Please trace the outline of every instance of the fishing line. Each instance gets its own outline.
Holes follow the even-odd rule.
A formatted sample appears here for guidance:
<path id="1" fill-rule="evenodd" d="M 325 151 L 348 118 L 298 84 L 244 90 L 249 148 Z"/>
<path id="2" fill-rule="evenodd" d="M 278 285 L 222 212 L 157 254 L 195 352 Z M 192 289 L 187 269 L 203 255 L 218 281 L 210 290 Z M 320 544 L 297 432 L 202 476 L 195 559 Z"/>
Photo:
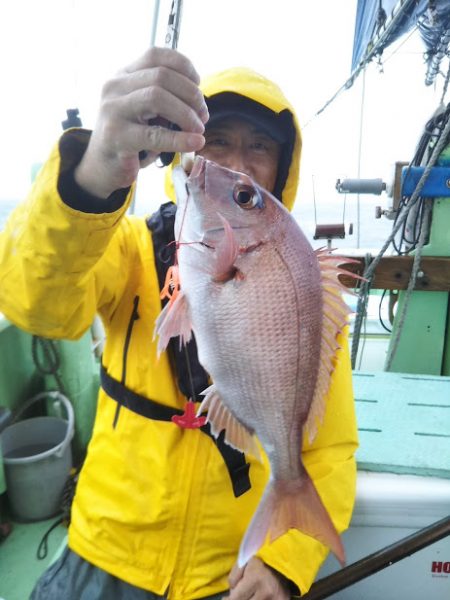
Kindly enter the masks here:
<path id="1" fill-rule="evenodd" d="M 342 223 L 345 223 L 346 205 L 347 198 L 347 194 L 345 192 L 344 197 L 343 204 L 343 208 Z"/>
<path id="2" fill-rule="evenodd" d="M 193 378 L 190 359 L 187 348 L 187 344 L 183 344 L 186 363 L 188 373 L 189 383 L 191 390 L 191 399 L 194 403 L 197 399 Z"/>
<path id="3" fill-rule="evenodd" d="M 367 337 L 367 313 L 363 321 L 363 341 L 361 349 L 360 348 L 359 359 L 358 370 L 361 370 L 362 362 L 366 343 Z"/>
<path id="4" fill-rule="evenodd" d="M 314 175 L 312 175 L 312 185 L 313 199 L 314 213 L 315 227 L 315 231 L 317 228 L 317 209 L 316 205 L 315 186 Z"/>
<path id="5" fill-rule="evenodd" d="M 181 235 L 185 220 L 188 206 L 188 203 L 190 199 L 189 192 L 186 183 L 186 188 L 187 198 L 185 204 L 184 211 L 182 217 L 181 224 L 180 224 L 178 240 L 176 240 L 177 250 L 178 248 L 180 243 Z"/>
<path id="6" fill-rule="evenodd" d="M 172 285 L 177 287 L 179 290 L 180 284 L 178 270 L 178 251 L 181 244 L 182 244 L 181 239 L 182 231 L 184 226 L 188 205 L 190 197 L 186 186 L 187 197 L 182 215 L 178 236 L 178 239 L 174 241 L 176 248 L 174 255 L 174 264 L 173 266 L 176 270 L 176 281 L 172 280 Z M 188 376 L 192 402 L 196 401 L 197 397 L 193 380 L 191 363 L 186 343 L 183 343 L 183 347 Z M 196 241 L 191 243 L 197 243 Z M 190 243 L 186 243 L 187 246 Z M 168 274 L 170 272 L 169 268 Z"/>
<path id="7" fill-rule="evenodd" d="M 338 89 L 328 101 L 308 119 L 304 125 L 302 125 L 302 130 L 303 130 L 330 106 L 342 92 L 351 88 L 362 70 L 364 74 L 365 72 L 372 59 L 364 64 L 364 65 L 357 68 L 345 82 Z M 384 64 L 393 57 L 410 38 L 414 34 L 417 29 L 417 25 L 416 24 L 409 34 L 387 58 L 381 63 Z"/>
<path id="8" fill-rule="evenodd" d="M 383 65 L 387 63 L 391 58 L 397 54 L 402 47 L 402 46 L 406 44 L 412 36 L 417 30 L 417 25 L 416 25 L 402 42 L 393 51 L 388 57 L 383 60 Z M 418 53 L 413 53 L 416 54 Z"/>
<path id="9" fill-rule="evenodd" d="M 351 359 L 352 368 L 354 369 L 356 365 L 361 329 L 366 330 L 367 308 L 369 297 L 371 282 L 371 278 L 365 278 L 365 280 L 359 280 L 360 284 L 356 311 L 356 315 L 353 328 L 353 337 Z M 372 257 L 370 253 L 365 254 L 365 270 L 366 272 L 372 260 Z M 363 352 L 365 344 L 365 339 L 364 339 L 359 361 L 359 365 L 361 365 Z"/>
<path id="10" fill-rule="evenodd" d="M 177 297 L 181 287 L 180 285 L 178 263 L 178 251 L 181 243 L 180 240 L 186 216 L 189 199 L 189 194 L 186 187 L 187 196 L 185 205 L 179 230 L 178 239 L 166 245 L 166 248 L 175 243 L 174 261 L 173 265 L 169 267 L 167 271 L 163 288 L 160 295 L 160 299 L 168 298 L 170 304 L 174 303 Z"/>
<path id="11" fill-rule="evenodd" d="M 361 162 L 362 148 L 363 134 L 364 116 L 365 94 L 366 71 L 365 68 L 363 72 L 360 115 L 359 140 L 358 151 L 358 155 L 357 178 L 360 179 L 361 177 Z M 360 209 L 360 194 L 358 193 L 356 198 L 357 208 L 357 242 L 356 247 L 359 248 L 360 246 L 360 226 L 361 222 Z"/>
<path id="12" fill-rule="evenodd" d="M 366 334 L 367 330 L 366 325 L 367 319 L 367 315 L 366 315 L 363 320 L 362 324 L 363 336 L 363 340 L 361 348 L 359 348 L 358 360 L 358 364 L 357 369 L 361 371 L 363 357 L 366 343 Z"/>

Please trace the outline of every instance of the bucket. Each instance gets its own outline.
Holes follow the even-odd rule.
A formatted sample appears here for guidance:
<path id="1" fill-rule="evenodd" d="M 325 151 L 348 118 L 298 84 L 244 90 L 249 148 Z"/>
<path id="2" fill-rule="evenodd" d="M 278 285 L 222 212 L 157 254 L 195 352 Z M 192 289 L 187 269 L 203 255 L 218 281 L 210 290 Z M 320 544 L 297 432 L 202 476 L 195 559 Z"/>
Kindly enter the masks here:
<path id="1" fill-rule="evenodd" d="M 62 493 L 72 466 L 71 442 L 74 432 L 74 414 L 72 406 L 68 399 L 58 391 L 40 393 L 24 403 L 16 419 L 33 404 L 47 398 L 53 399 L 54 404 L 62 404 L 67 414 L 67 420 L 51 416 L 30 418 L 7 426 L 0 436 L 7 489 L 11 511 L 17 520 L 27 522 L 43 520 L 58 514 L 61 510 Z"/>

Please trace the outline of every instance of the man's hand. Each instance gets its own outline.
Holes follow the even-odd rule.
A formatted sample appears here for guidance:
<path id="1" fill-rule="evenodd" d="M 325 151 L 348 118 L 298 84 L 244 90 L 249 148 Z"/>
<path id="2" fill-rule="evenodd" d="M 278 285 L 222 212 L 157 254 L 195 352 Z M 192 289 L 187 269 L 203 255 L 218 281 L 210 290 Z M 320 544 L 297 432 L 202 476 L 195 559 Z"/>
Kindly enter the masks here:
<path id="1" fill-rule="evenodd" d="M 208 118 L 208 111 L 202 94 L 198 86 L 199 77 L 192 64 L 186 57 L 174 50 L 163 48 L 153 47 L 135 62 L 127 67 L 104 85 L 96 124 L 87 149 L 75 173 L 75 179 L 80 186 L 93 195 L 106 198 L 117 189 L 129 186 L 135 181 L 139 169 L 153 162 L 161 151 L 187 152 L 200 150 L 204 144 L 204 125 Z M 181 131 L 167 129 L 168 122 L 180 126 Z M 147 151 L 145 159 L 140 162 L 138 153 L 143 150 Z"/>
<path id="2" fill-rule="evenodd" d="M 236 564 L 233 568 L 229 577 L 230 589 L 230 593 L 226 600 L 289 600 L 290 594 L 284 581 L 273 570 L 268 567 L 257 557 L 253 557 L 244 568 L 239 568 Z"/>

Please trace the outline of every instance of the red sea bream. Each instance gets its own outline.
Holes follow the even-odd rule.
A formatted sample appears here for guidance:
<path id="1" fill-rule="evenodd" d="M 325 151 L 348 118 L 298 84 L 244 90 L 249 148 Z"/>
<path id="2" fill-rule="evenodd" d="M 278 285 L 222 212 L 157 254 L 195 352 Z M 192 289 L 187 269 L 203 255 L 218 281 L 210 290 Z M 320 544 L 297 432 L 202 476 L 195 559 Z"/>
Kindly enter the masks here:
<path id="1" fill-rule="evenodd" d="M 268 538 L 271 542 L 291 528 L 296 528 L 326 544 L 343 563 L 344 551 L 340 538 L 303 464 L 300 452 L 304 433 L 313 438 L 324 414 L 326 397 L 338 347 L 336 337 L 346 323 L 349 310 L 341 298 L 342 287 L 337 278 L 341 259 L 325 251 L 315 251 L 292 216 L 281 203 L 247 176 L 219 166 L 198 156 L 188 178 L 182 167 L 176 167 L 173 174 L 178 204 L 174 236 L 178 243 L 178 271 L 180 291 L 163 310 L 156 324 L 161 352 L 171 337 L 178 335 L 186 341 L 194 331 L 200 361 L 214 382 L 206 391 L 201 411 L 206 411 L 213 433 L 218 434 L 225 428 L 225 439 L 231 445 L 249 453 L 258 454 L 255 435 L 267 454 L 271 468 L 270 480 L 241 544 L 238 563 L 243 566 Z"/>

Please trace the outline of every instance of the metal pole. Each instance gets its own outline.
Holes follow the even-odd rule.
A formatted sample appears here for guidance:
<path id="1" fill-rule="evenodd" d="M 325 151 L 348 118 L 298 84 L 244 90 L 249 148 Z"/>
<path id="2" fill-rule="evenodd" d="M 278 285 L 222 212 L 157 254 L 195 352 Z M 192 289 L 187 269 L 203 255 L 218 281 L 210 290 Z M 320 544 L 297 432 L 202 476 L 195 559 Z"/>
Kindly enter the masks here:
<path id="1" fill-rule="evenodd" d="M 150 42 L 150 47 L 155 46 L 157 30 L 158 28 L 158 23 L 160 8 L 160 0 L 154 0 L 153 9 L 153 13 L 151 29 Z M 136 202 L 137 184 L 129 206 L 128 213 L 132 215 L 135 213 Z"/>
<path id="2" fill-rule="evenodd" d="M 307 600 L 322 600 L 341 590 L 346 588 L 367 577 L 381 570 L 450 535 L 450 515 L 434 524 L 417 532 L 338 571 L 316 582 L 302 599 Z"/>
<path id="3" fill-rule="evenodd" d="M 156 41 L 156 35 L 159 15 L 160 7 L 160 0 L 154 0 L 154 7 L 152 25 L 150 44 L 150 46 L 154 46 Z"/>

